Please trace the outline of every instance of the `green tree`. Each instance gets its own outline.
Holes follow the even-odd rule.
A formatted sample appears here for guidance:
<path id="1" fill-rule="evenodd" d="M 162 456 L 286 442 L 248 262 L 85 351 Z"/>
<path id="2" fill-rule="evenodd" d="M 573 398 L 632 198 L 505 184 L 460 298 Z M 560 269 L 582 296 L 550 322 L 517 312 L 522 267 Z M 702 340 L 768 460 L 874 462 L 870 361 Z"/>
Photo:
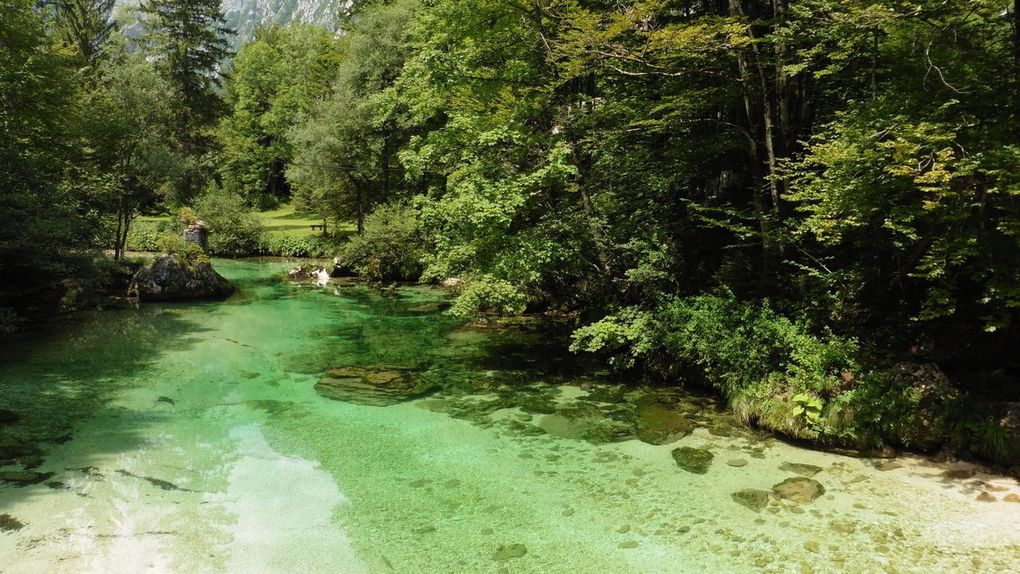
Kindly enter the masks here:
<path id="1" fill-rule="evenodd" d="M 169 83 L 175 102 L 173 113 L 174 136 L 182 154 L 191 164 L 175 191 L 174 202 L 183 203 L 194 197 L 202 186 L 205 173 L 201 163 L 211 144 L 210 129 L 223 110 L 223 103 L 216 91 L 221 86 L 220 67 L 224 59 L 230 55 L 227 38 L 232 32 L 226 25 L 219 0 L 154 0 L 142 3 L 143 12 L 148 15 L 147 29 L 154 43 L 160 69 Z"/>
<path id="2" fill-rule="evenodd" d="M 379 4 L 359 15 L 347 35 L 346 56 L 340 64 L 334 84 L 328 95 L 313 105 L 306 120 L 291 131 L 290 137 L 297 149 L 294 160 L 287 172 L 299 204 L 325 218 L 355 218 L 359 233 L 364 231 L 365 216 L 374 205 L 395 198 L 396 185 L 400 178 L 396 155 L 405 136 L 398 123 L 393 101 L 385 91 L 399 76 L 406 53 L 405 37 L 407 25 L 417 5 L 416 0 L 403 0 L 387 4 Z"/>
<path id="3" fill-rule="evenodd" d="M 342 55 L 341 42 L 335 34 L 313 25 L 292 25 L 285 27 L 264 28 L 257 31 L 254 40 L 242 46 L 233 62 L 233 69 L 226 86 L 226 96 L 231 112 L 223 118 L 217 132 L 223 158 L 222 173 L 224 186 L 241 194 L 253 205 L 269 207 L 288 197 L 290 189 L 284 174 L 293 157 L 293 146 L 288 138 L 288 131 L 304 119 L 312 104 L 328 90 L 333 81 Z"/>
<path id="4" fill-rule="evenodd" d="M 89 65 L 95 65 L 101 56 L 111 34 L 116 27 L 111 17 L 116 0 L 53 0 L 55 12 L 55 29 L 64 42 L 73 47 L 83 62 Z"/>
<path id="5" fill-rule="evenodd" d="M 86 262 L 88 245 L 86 227 L 71 193 L 63 183 L 63 175 L 73 152 L 69 144 L 73 136 L 70 119 L 74 117 L 72 72 L 65 56 L 53 49 L 43 21 L 31 0 L 3 0 L 0 22 L 0 170 L 0 270 L 0 305 L 6 305 L 51 283 L 80 268 Z"/>
<path id="6" fill-rule="evenodd" d="M 131 224 L 142 208 L 150 207 L 183 177 L 180 159 L 170 144 L 172 103 L 168 84 L 143 54 L 125 45 L 124 39 L 118 37 L 115 44 L 120 48 L 101 64 L 95 88 L 84 90 L 81 96 L 82 120 L 80 131 L 83 135 L 82 148 L 84 152 L 75 169 L 76 180 L 85 191 L 91 205 L 103 214 L 114 217 L 113 236 L 114 258 L 119 259 L 123 254 Z M 104 237 L 98 240 L 104 245 L 110 242 Z"/>

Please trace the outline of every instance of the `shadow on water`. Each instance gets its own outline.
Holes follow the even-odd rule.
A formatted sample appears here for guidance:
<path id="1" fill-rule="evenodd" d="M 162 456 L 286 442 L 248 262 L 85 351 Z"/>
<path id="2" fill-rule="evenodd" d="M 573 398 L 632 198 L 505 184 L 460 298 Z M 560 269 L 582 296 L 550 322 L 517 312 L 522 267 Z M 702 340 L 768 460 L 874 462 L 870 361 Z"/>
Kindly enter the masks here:
<path id="1" fill-rule="evenodd" d="M 203 331 L 170 306 L 129 311 L 109 311 L 85 313 L 9 340 L 0 351 L 0 410 L 7 413 L 6 422 L 0 425 L 0 466 L 10 469 L 31 469 L 41 465 L 48 450 L 72 439 L 75 426 L 104 412 L 120 391 L 145 384 L 145 371 L 164 353 L 187 348 L 200 340 L 194 336 Z M 134 448 L 142 441 L 140 429 L 163 416 L 158 410 L 140 417 L 120 417 L 119 439 L 115 444 L 106 444 L 103 448 L 123 450 Z M 0 483 L 5 490 L 21 485 L 16 480 Z M 26 493 L 34 489 L 19 489 Z"/>

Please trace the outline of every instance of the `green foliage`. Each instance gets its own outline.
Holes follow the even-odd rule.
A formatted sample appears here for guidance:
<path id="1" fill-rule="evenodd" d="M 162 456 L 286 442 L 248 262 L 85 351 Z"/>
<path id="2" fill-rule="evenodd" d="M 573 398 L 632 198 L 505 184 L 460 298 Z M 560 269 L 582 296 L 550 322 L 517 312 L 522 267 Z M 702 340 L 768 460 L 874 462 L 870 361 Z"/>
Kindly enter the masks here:
<path id="1" fill-rule="evenodd" d="M 983 420 L 966 423 L 966 429 L 969 434 L 969 447 L 985 458 L 999 464 L 1008 462 L 1010 453 L 1010 433 L 996 419 L 986 416 Z"/>
<path id="2" fill-rule="evenodd" d="M 468 280 L 467 285 L 458 295 L 449 311 L 452 315 L 460 317 L 470 317 L 487 314 L 508 315 L 516 315 L 521 313 L 525 310 L 527 302 L 527 296 L 509 282 L 489 276 L 481 276 Z"/>
<path id="3" fill-rule="evenodd" d="M 75 118 L 73 72 L 65 55 L 55 50 L 47 37 L 45 24 L 30 0 L 4 1 L 0 29 L 0 143 L 0 287 L 0 305 L 8 304 L 21 297 L 37 292 L 57 280 L 86 268 L 92 259 L 88 256 L 90 220 L 87 209 L 81 209 L 75 191 L 64 175 L 77 153 L 73 148 Z"/>
<path id="4" fill-rule="evenodd" d="M 161 251 L 160 240 L 166 233 L 156 226 L 136 223 L 131 228 L 128 234 L 126 242 L 126 249 L 130 251 L 149 252 L 154 252 Z"/>
<path id="5" fill-rule="evenodd" d="M 295 25 L 285 27 L 271 27 L 258 30 L 253 40 L 242 47 L 233 61 L 233 71 L 226 86 L 230 114 L 224 117 L 217 131 L 223 163 L 221 170 L 226 188 L 242 195 L 251 205 L 261 208 L 273 207 L 289 194 L 289 185 L 283 175 L 295 152 L 287 134 L 309 113 L 313 102 L 325 93 L 336 74 L 344 44 L 337 35 L 314 25 Z"/>
<path id="6" fill-rule="evenodd" d="M 400 0 L 395 2 L 373 4 L 372 9 L 363 12 L 345 36 L 347 56 L 339 64 L 335 80 L 329 93 L 312 105 L 304 121 L 291 129 L 286 139 L 296 148 L 293 160 L 287 167 L 286 177 L 292 185 L 296 202 L 302 210 L 331 220 L 356 219 L 359 233 L 364 230 L 364 217 L 375 205 L 395 199 L 394 192 L 401 179 L 396 154 L 405 135 L 396 118 L 393 103 L 385 92 L 399 74 L 405 56 L 404 31 L 417 5 L 417 0 Z"/>
<path id="7" fill-rule="evenodd" d="M 199 198 L 194 209 L 199 218 L 205 222 L 209 231 L 208 248 L 214 254 L 228 256 L 247 256 L 259 253 L 262 244 L 263 232 L 263 225 L 257 213 L 253 211 L 239 195 L 223 190 L 211 190 Z"/>
<path id="8" fill-rule="evenodd" d="M 212 146 L 208 131 L 222 110 L 222 102 L 216 92 L 221 85 L 219 68 L 223 60 L 230 55 L 227 38 L 233 31 L 226 26 L 220 0 L 150 0 L 140 5 L 148 18 L 144 21 L 149 42 L 155 47 L 155 58 L 172 95 L 171 122 L 174 146 L 186 159 L 182 176 L 170 190 L 172 201 L 180 205 L 189 202 L 202 188 L 207 172 L 203 165 L 203 155 Z"/>
<path id="9" fill-rule="evenodd" d="M 391 204 L 378 207 L 365 218 L 365 230 L 363 234 L 353 236 L 337 251 L 337 257 L 341 266 L 352 270 L 361 276 L 374 280 L 417 280 L 422 270 L 422 245 L 415 212 L 404 204 Z"/>
<path id="10" fill-rule="evenodd" d="M 631 368 L 661 346 L 660 334 L 653 314 L 635 307 L 631 307 L 606 317 L 596 322 L 578 329 L 573 334 L 573 340 L 570 349 L 575 352 L 601 353 L 607 355 L 609 363 L 618 368 Z"/>

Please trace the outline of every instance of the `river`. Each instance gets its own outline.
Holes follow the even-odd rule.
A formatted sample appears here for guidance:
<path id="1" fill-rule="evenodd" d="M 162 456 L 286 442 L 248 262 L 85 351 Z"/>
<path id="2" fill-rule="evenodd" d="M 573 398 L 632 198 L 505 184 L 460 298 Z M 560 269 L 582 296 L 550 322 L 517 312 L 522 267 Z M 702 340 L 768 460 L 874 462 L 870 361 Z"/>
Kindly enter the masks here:
<path id="1" fill-rule="evenodd" d="M 216 261 L 218 270 L 240 286 L 237 295 L 222 303 L 146 305 L 139 310 L 86 312 L 22 337 L 0 351 L 0 408 L 18 415 L 0 430 L 0 573 L 98 572 L 511 573 L 840 572 L 1007 572 L 1020 570 L 1020 502 L 1019 484 L 966 463 L 936 463 L 912 455 L 885 462 L 807 450 L 741 427 L 709 397 L 630 385 L 563 351 L 562 341 L 532 328 L 498 329 L 462 324 L 443 314 L 444 293 L 421 286 L 378 291 L 366 286 L 339 283 L 323 289 L 288 283 L 283 262 Z M 412 377 L 431 388 L 426 396 L 381 407 L 322 397 L 314 386 L 331 367 L 376 377 Z M 695 423 L 675 441 L 657 445 L 634 438 L 634 426 L 663 420 Z M 714 454 L 704 474 L 682 470 L 670 453 L 681 446 L 705 449 Z M 770 494 L 775 485 L 792 478 L 819 488 L 802 500 Z"/>

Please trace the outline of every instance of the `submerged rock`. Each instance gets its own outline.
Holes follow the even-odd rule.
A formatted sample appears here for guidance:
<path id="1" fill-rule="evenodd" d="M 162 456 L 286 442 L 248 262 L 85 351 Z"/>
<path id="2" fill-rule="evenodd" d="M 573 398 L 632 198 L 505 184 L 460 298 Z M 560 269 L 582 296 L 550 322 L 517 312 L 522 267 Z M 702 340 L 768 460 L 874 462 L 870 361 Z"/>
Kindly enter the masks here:
<path id="1" fill-rule="evenodd" d="M 512 544 L 508 545 L 502 545 L 498 547 L 491 560 L 498 561 L 503 561 L 522 557 L 527 554 L 527 550 L 524 544 Z"/>
<path id="2" fill-rule="evenodd" d="M 13 516 L 4 512 L 3 514 L 0 514 L 0 531 L 14 531 L 19 530 L 25 526 L 25 525 Z"/>
<path id="3" fill-rule="evenodd" d="M 976 470 L 973 468 L 958 468 L 948 470 L 943 473 L 944 476 L 949 479 L 959 480 L 973 478 L 976 474 Z"/>
<path id="4" fill-rule="evenodd" d="M 801 476 L 810 477 L 824 470 L 820 467 L 813 465 L 801 463 L 794 463 L 784 462 L 778 467 L 782 470 L 800 475 Z"/>
<path id="5" fill-rule="evenodd" d="M 24 470 L 19 471 L 14 470 L 8 471 L 0 472 L 0 480 L 17 484 L 20 486 L 25 486 L 45 481 L 54 475 L 52 472 L 42 473 Z"/>
<path id="6" fill-rule="evenodd" d="M 699 474 L 706 474 L 714 457 L 713 453 L 707 450 L 690 447 L 680 447 L 672 451 L 672 455 L 677 465 L 681 468 L 689 472 Z"/>
<path id="7" fill-rule="evenodd" d="M 635 410 L 636 424 L 636 435 L 642 441 L 650 444 L 661 445 L 672 443 L 690 434 L 696 427 L 695 423 L 678 412 L 656 403 L 639 404 Z"/>
<path id="8" fill-rule="evenodd" d="M 810 478 L 804 477 L 794 477 L 785 480 L 774 486 L 772 490 L 781 498 L 800 503 L 810 503 L 825 493 L 824 487 L 818 482 Z"/>
<path id="9" fill-rule="evenodd" d="M 224 299 L 236 290 L 230 282 L 214 270 L 209 262 L 199 260 L 191 261 L 179 256 L 165 255 L 156 259 L 149 265 L 138 271 L 131 281 L 128 291 L 128 295 L 136 295 L 140 300 L 155 301 L 189 300 L 198 299 Z"/>
<path id="10" fill-rule="evenodd" d="M 997 498 L 993 495 L 987 491 L 981 491 L 976 498 L 977 501 L 986 502 L 996 502 Z"/>
<path id="11" fill-rule="evenodd" d="M 770 495 L 767 491 L 756 489 L 745 489 L 730 494 L 735 502 L 755 512 L 759 512 L 768 505 Z"/>
<path id="12" fill-rule="evenodd" d="M 422 396 L 434 390 L 436 386 L 409 369 L 397 367 L 376 368 L 366 367 L 343 367 L 327 370 L 326 375 L 313 387 L 322 397 L 361 405 L 376 406 L 387 406 Z"/>

